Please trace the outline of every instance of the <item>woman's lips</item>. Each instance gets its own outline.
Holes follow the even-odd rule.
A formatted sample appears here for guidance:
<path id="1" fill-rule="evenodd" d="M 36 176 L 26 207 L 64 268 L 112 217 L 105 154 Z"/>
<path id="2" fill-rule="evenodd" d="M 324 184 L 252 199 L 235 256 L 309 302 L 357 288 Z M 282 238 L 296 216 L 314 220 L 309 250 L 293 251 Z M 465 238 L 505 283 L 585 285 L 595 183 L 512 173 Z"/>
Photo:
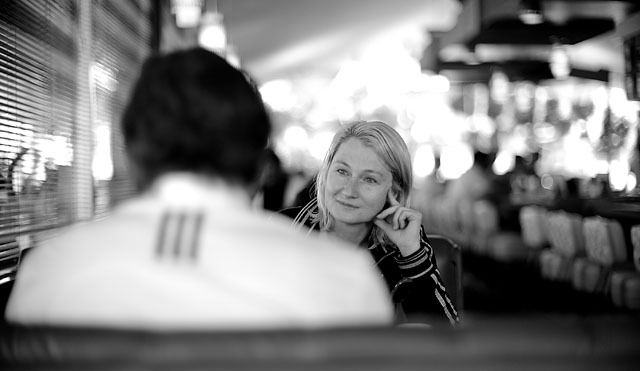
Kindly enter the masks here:
<path id="1" fill-rule="evenodd" d="M 359 206 L 354 205 L 338 200 L 336 200 L 336 202 L 343 206 L 350 208 L 356 208 Z"/>

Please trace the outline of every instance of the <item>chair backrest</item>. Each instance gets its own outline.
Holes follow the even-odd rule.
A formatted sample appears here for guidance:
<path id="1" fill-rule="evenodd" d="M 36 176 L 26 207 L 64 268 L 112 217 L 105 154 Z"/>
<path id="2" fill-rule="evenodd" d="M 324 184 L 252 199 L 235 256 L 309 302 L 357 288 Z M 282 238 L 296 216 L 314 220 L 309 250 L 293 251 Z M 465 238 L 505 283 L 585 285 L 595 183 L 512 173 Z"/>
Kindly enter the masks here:
<path id="1" fill-rule="evenodd" d="M 561 210 L 555 210 L 547 212 L 547 228 L 549 241 L 553 249 L 565 256 L 570 258 L 585 255 L 585 247 L 583 229 L 583 217 L 578 214 L 568 213 Z"/>
<path id="2" fill-rule="evenodd" d="M 586 253 L 590 260 L 601 265 L 610 266 L 616 263 L 624 263 L 627 259 L 627 254 L 623 231 L 620 223 L 615 220 L 596 216 L 584 218 L 583 234 L 584 233 Z"/>
<path id="3" fill-rule="evenodd" d="M 427 237 L 433 249 L 440 274 L 449 295 L 453 303 L 457 310 L 459 315 L 462 315 L 463 305 L 462 267 L 462 257 L 460 247 L 452 240 L 443 236 L 435 234 L 428 234 Z"/>
<path id="4" fill-rule="evenodd" d="M 528 247 L 536 249 L 544 247 L 548 242 L 548 235 L 546 221 L 546 209 L 539 206 L 532 205 L 528 205 L 521 208 L 519 214 L 519 219 L 522 229 L 522 236 L 523 240 Z"/>
<path id="5" fill-rule="evenodd" d="M 105 371 L 136 370 L 142 371 L 161 370 L 358 370 L 480 370 L 542 369 L 551 371 L 571 369 L 588 371 L 595 370 L 633 370 L 639 363 L 640 321 L 630 316 L 583 316 L 577 317 L 521 316 L 477 316 L 472 323 L 454 329 L 447 327 L 422 328 L 416 327 L 286 329 L 231 331 L 227 330 L 161 331 L 114 329 L 96 329 L 72 327 L 0 327 L 0 367 L 4 370 L 98 370 Z"/>
<path id="6" fill-rule="evenodd" d="M 640 271 L 640 224 L 632 226 L 630 231 L 631 235 L 631 239 L 633 250 L 633 262 L 635 266 L 637 271 Z"/>

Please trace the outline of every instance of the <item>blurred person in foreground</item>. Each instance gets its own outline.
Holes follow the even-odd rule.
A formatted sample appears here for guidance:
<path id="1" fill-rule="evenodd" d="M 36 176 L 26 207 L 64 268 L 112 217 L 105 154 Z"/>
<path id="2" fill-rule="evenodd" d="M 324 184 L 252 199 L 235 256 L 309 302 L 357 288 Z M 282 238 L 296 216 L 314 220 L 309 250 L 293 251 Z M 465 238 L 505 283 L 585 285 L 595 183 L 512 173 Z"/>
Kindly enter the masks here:
<path id="1" fill-rule="evenodd" d="M 344 127 L 335 135 L 318 174 L 316 184 L 316 197 L 301 209 L 294 220 L 294 225 L 320 231 L 324 234 L 337 237 L 353 244 L 370 253 L 386 282 L 393 301 L 402 313 L 397 317 L 404 320 L 402 315 L 406 315 L 410 322 L 423 322 L 435 318 L 447 320 L 453 325 L 459 322 L 458 314 L 449 297 L 439 272 L 433 251 L 423 227 L 421 213 L 409 207 L 409 198 L 412 187 L 412 169 L 409 151 L 401 136 L 391 127 L 385 123 L 377 121 L 361 121 Z"/>
<path id="2" fill-rule="evenodd" d="M 142 194 L 114 209 L 111 215 L 101 220 L 71 227 L 32 251 L 21 265 L 6 311 L 7 320 L 12 323 L 163 329 L 314 327 L 348 325 L 391 324 L 394 311 L 383 283 L 367 253 L 329 238 L 310 238 L 290 228 L 289 220 L 251 209 L 251 196 L 255 192 L 270 129 L 270 123 L 259 94 L 242 73 L 215 54 L 201 49 L 191 49 L 151 58 L 145 63 L 123 117 L 122 126 L 127 151 L 138 175 Z"/>

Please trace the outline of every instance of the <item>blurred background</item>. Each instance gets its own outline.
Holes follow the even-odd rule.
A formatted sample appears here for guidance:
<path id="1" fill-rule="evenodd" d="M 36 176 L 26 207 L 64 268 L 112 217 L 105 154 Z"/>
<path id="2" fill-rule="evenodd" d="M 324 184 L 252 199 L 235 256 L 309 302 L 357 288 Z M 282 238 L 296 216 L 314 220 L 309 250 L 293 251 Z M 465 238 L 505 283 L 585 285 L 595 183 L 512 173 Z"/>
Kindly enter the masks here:
<path id="1" fill-rule="evenodd" d="M 7 293 L 23 253 L 64 225 L 105 216 L 113 206 L 136 192 L 117 125 L 132 84 L 146 56 L 199 45 L 221 54 L 251 77 L 260 90 L 275 125 L 270 144 L 274 157 L 254 206 L 276 211 L 300 203 L 337 127 L 356 120 L 381 120 L 391 125 L 405 138 L 413 158 L 415 180 L 413 205 L 422 211 L 427 231 L 449 237 L 462 248 L 464 303 L 468 311 L 559 311 L 601 313 L 636 313 L 640 306 L 640 238 L 633 237 L 640 222 L 638 124 L 640 108 L 640 4 L 636 1 L 578 0 L 186 0 L 2 1 L 0 7 L 0 284 Z M 471 192 L 475 162 L 485 188 Z M 530 295 L 536 290 L 545 296 Z"/>

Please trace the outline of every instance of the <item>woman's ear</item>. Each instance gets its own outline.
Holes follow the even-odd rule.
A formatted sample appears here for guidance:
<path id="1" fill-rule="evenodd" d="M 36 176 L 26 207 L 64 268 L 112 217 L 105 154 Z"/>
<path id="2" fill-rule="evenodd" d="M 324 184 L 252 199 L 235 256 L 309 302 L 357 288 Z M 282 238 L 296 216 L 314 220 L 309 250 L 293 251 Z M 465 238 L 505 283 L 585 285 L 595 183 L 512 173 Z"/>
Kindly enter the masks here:
<path id="1" fill-rule="evenodd" d="M 392 192 L 394 197 L 402 206 L 406 206 L 406 195 L 402 195 L 404 194 L 394 186 L 393 188 L 392 186 Z"/>
<path id="2" fill-rule="evenodd" d="M 392 191 L 393 197 L 398 201 L 400 202 L 403 201 L 398 198 L 401 196 L 401 193 L 396 184 L 393 184 L 391 189 Z"/>

